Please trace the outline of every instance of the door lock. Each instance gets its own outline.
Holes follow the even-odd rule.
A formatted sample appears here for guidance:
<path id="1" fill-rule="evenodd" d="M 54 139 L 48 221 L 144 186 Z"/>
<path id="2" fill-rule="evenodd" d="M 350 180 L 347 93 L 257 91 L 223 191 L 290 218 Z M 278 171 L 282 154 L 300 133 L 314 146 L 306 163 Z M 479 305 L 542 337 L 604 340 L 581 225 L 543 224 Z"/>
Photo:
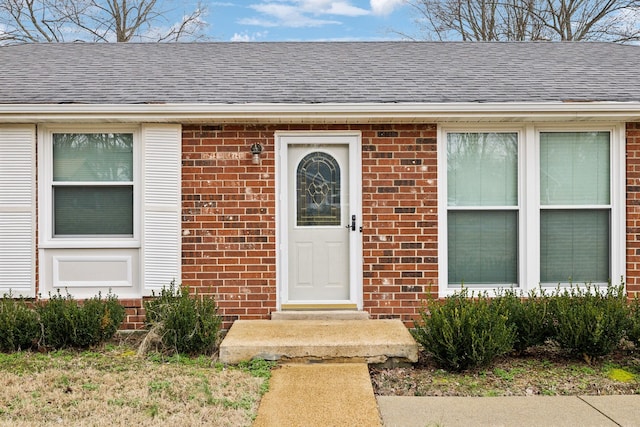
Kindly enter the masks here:
<path id="1" fill-rule="evenodd" d="M 346 229 L 352 231 L 356 231 L 357 228 L 356 223 L 356 215 L 352 215 L 351 218 L 351 224 L 345 226 Z M 364 232 L 363 231 L 363 227 L 361 225 L 359 228 L 360 233 Z"/>

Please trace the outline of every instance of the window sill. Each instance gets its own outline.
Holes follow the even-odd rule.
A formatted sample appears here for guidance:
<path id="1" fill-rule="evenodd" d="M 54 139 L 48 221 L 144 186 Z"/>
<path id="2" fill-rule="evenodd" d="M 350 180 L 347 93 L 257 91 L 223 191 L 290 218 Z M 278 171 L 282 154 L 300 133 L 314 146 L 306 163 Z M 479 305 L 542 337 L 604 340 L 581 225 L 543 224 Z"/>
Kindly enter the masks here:
<path id="1" fill-rule="evenodd" d="M 108 249 L 112 248 L 125 249 L 138 249 L 142 246 L 139 240 L 127 239 L 83 239 L 70 238 L 68 239 L 60 238 L 40 242 L 39 247 L 41 249 Z"/>

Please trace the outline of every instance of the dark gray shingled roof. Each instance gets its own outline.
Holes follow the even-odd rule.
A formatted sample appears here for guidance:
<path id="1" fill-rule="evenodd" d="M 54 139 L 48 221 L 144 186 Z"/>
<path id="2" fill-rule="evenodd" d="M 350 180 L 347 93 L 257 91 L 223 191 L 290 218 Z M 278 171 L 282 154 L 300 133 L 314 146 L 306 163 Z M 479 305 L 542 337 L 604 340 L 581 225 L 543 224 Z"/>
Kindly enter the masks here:
<path id="1" fill-rule="evenodd" d="M 272 43 L 112 44 L 27 44 L 0 47 L 0 104 L 56 104 L 63 103 L 118 104 L 163 103 L 177 104 L 316 103 L 441 103 L 476 102 L 640 101 L 640 46 L 603 43 L 556 43 L 370 42 L 294 43 Z"/>

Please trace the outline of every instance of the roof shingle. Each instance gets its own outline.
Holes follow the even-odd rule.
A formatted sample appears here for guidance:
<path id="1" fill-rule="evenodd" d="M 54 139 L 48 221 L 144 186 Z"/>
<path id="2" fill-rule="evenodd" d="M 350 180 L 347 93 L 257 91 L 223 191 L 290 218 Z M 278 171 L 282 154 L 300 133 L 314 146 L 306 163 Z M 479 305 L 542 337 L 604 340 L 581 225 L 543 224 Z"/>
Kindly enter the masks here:
<path id="1" fill-rule="evenodd" d="M 502 43 L 426 42 L 279 42 L 271 43 L 104 44 L 27 44 L 0 47 L 0 104 L 61 104 L 65 103 L 116 104 L 164 103 L 171 104 L 227 104 L 272 103 L 276 104 L 359 103 L 552 102 L 583 101 L 640 102 L 640 86 L 637 75 L 640 68 L 640 46 L 599 43 L 512 42 Z"/>

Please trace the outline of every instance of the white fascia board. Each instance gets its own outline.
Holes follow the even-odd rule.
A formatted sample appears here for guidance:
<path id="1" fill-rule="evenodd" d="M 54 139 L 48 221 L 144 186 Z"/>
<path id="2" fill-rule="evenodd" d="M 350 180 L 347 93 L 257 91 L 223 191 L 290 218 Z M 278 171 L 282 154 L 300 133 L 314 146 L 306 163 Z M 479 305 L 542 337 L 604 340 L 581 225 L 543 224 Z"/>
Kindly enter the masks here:
<path id="1" fill-rule="evenodd" d="M 553 120 L 571 121 L 594 120 L 616 120 L 623 121 L 640 120 L 640 102 L 544 102 L 540 103 L 411 103 L 289 104 L 78 104 L 0 104 L 0 123 L 69 122 L 164 122 L 182 123 L 213 121 L 217 122 L 298 123 L 359 123 L 447 121 L 514 121 L 523 122 Z"/>

